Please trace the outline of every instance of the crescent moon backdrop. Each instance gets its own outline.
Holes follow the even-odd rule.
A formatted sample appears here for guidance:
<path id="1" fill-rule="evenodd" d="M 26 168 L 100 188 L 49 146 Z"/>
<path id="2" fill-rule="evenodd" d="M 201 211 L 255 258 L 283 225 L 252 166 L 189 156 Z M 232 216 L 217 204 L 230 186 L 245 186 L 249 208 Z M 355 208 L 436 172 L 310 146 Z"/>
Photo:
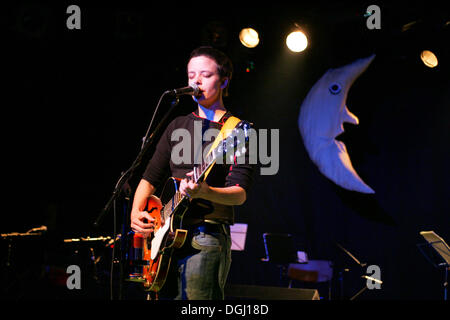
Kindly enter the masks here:
<path id="1" fill-rule="evenodd" d="M 310 157 L 324 175 L 343 188 L 364 193 L 375 193 L 360 177 L 353 167 L 348 153 L 344 143 L 336 140 L 337 136 L 344 132 L 343 122 L 359 124 L 358 118 L 348 110 L 346 103 L 347 96 L 351 86 L 361 73 L 365 71 L 375 57 L 373 55 L 364 59 L 359 59 L 343 67 L 328 70 L 311 89 L 300 107 L 300 113 L 298 121 L 299 128 L 306 148 Z"/>

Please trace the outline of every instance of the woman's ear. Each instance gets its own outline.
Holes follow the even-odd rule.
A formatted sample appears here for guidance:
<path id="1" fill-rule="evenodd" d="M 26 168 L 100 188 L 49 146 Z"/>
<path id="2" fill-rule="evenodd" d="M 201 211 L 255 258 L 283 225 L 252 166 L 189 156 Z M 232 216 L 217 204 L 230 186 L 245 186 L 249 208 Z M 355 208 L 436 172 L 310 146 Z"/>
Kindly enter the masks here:
<path id="1" fill-rule="evenodd" d="M 221 89 L 225 89 L 227 87 L 229 79 L 226 77 L 224 78 L 223 78 L 221 86 Z"/>

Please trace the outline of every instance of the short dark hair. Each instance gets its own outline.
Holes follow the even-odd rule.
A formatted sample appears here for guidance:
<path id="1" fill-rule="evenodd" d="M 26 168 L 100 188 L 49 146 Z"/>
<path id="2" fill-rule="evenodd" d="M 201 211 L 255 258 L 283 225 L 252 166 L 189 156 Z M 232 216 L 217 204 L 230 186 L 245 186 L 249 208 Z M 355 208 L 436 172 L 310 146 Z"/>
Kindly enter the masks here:
<path id="1" fill-rule="evenodd" d="M 226 54 L 221 51 L 210 46 L 202 46 L 193 50 L 189 58 L 189 62 L 193 57 L 203 56 L 207 56 L 215 61 L 218 67 L 218 73 L 221 78 L 227 77 L 228 79 L 227 87 L 224 90 L 224 96 L 228 96 L 228 89 L 232 76 L 233 71 L 233 67 L 232 63 L 230 59 Z"/>

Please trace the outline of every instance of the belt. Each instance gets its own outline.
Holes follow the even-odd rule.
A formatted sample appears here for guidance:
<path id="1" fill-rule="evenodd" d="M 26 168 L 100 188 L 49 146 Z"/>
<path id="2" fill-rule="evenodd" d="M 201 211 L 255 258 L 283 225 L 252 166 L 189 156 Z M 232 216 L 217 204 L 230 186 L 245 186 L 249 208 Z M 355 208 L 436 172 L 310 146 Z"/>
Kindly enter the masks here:
<path id="1" fill-rule="evenodd" d="M 229 225 L 218 224 L 204 223 L 193 227 L 193 230 L 196 231 L 207 233 L 219 233 L 226 234 L 229 227 L 227 226 Z"/>

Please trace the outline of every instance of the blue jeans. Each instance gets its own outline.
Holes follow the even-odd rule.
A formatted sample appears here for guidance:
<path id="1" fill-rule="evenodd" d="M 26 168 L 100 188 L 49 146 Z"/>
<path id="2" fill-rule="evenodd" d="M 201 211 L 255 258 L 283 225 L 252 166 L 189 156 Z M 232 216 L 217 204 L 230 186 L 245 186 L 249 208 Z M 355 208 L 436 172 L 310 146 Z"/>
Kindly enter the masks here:
<path id="1" fill-rule="evenodd" d="M 205 232 L 194 229 L 186 240 L 191 242 L 184 245 L 191 249 L 188 253 L 183 255 L 172 261 L 178 268 L 178 293 L 175 299 L 182 300 L 224 300 L 224 289 L 231 263 L 231 239 L 228 225 L 223 227 L 224 231 L 219 233 L 215 232 Z"/>

